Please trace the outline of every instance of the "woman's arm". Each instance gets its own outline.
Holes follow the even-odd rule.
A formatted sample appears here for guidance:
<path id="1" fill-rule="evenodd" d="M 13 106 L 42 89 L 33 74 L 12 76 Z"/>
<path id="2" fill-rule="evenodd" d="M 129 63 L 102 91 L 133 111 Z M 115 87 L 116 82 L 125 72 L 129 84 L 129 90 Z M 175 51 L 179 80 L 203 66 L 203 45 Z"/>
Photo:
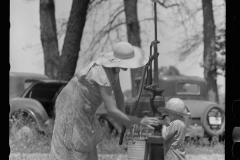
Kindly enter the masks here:
<path id="1" fill-rule="evenodd" d="M 113 91 L 111 87 L 99 86 L 101 95 L 105 104 L 106 109 L 108 112 L 109 116 L 110 116 L 116 120 L 118 120 L 122 122 L 123 124 L 127 125 L 136 124 L 140 124 L 148 127 L 152 129 L 155 129 L 150 125 L 155 125 L 156 127 L 159 123 L 159 120 L 156 118 L 151 117 L 147 117 L 143 118 L 143 119 L 132 116 L 129 116 L 122 112 L 117 108 L 117 105 L 115 101 L 112 96 L 112 91 Z M 119 103 L 123 103 L 125 102 L 121 102 Z M 117 97 L 116 98 L 117 100 Z"/>
<path id="2" fill-rule="evenodd" d="M 115 85 L 114 90 L 115 99 L 117 104 L 117 106 L 121 111 L 125 113 L 124 97 L 124 96 L 122 92 L 122 90 L 120 84 L 119 77 Z"/>

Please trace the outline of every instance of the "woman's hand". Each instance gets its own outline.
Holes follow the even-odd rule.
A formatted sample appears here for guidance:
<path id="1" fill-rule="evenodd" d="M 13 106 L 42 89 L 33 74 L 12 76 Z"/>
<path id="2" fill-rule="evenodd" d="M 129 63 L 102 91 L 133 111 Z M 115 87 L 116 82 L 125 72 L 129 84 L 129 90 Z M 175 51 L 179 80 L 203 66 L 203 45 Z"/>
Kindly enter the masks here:
<path id="1" fill-rule="evenodd" d="M 154 117 L 144 117 L 140 122 L 140 124 L 150 128 L 153 129 L 155 128 L 153 127 L 151 126 L 158 126 L 160 124 L 160 120 L 158 118 Z"/>

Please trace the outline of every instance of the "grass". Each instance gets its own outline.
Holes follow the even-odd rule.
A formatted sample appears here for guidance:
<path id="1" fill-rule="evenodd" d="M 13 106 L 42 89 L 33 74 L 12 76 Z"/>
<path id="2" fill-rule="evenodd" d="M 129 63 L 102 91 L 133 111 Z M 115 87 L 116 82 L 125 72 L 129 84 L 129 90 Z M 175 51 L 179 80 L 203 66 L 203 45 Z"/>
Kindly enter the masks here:
<path id="1" fill-rule="evenodd" d="M 36 126 L 35 122 L 30 119 L 32 118 L 20 116 L 18 119 L 14 117 L 9 121 L 10 132 L 14 134 L 9 134 L 9 144 L 11 151 L 11 153 L 45 153 L 49 152 L 50 148 L 51 139 L 52 133 L 52 129 L 48 129 L 50 130 L 45 134 L 41 133 L 37 130 L 35 126 Z"/>
<path id="2" fill-rule="evenodd" d="M 127 147 L 126 143 L 124 143 L 121 145 L 119 145 L 119 136 L 109 135 L 111 134 L 105 134 L 104 139 L 97 145 L 98 153 L 101 154 L 126 154 L 126 149 Z"/>
<path id="3" fill-rule="evenodd" d="M 23 135 L 21 139 L 18 140 L 10 139 L 9 144 L 11 149 L 11 153 L 49 153 L 50 149 L 51 136 L 44 135 L 40 134 L 37 134 L 30 137 L 26 135 Z M 97 145 L 99 155 L 100 154 L 125 154 L 127 153 L 127 149 L 126 140 L 124 141 L 122 145 L 119 145 L 119 136 L 116 137 L 112 135 L 107 135 L 109 136 L 105 136 L 103 140 Z M 225 154 L 225 147 L 224 143 L 218 143 L 214 145 L 203 145 L 189 144 L 185 144 L 186 154 Z"/>
<path id="4" fill-rule="evenodd" d="M 201 146 L 203 145 L 185 145 L 186 153 L 187 154 L 195 154 L 193 155 L 200 154 L 225 154 L 225 144 L 223 143 L 218 143 L 212 146 L 210 145 Z"/>
<path id="5" fill-rule="evenodd" d="M 49 153 L 50 149 L 52 133 L 52 131 L 49 131 L 48 134 L 43 134 L 39 133 L 31 125 L 30 126 L 24 127 L 19 131 L 17 136 L 11 136 L 9 139 L 9 143 L 11 151 L 11 153 Z M 97 145 L 99 155 L 100 154 L 126 154 L 127 152 L 127 148 L 126 139 L 124 139 L 123 144 L 119 146 L 119 136 L 115 136 L 115 134 L 105 134 L 105 136 L 103 140 Z M 206 143 L 200 143 L 196 144 L 188 143 L 185 144 L 186 154 L 225 154 L 225 144 L 220 142 L 214 143 L 204 142 Z"/>
<path id="6" fill-rule="evenodd" d="M 11 153 L 49 153 L 50 149 L 51 138 L 48 136 L 40 134 L 33 135 L 31 136 L 26 135 L 28 134 L 24 134 L 20 137 L 22 138 L 17 139 L 13 138 L 9 138 L 9 144 L 11 151 Z"/>

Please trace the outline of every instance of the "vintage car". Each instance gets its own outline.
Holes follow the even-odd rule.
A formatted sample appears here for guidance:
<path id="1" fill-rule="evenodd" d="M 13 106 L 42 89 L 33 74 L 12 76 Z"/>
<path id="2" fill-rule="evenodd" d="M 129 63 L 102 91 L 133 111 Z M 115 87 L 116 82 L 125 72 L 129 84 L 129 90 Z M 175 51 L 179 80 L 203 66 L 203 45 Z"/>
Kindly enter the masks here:
<path id="1" fill-rule="evenodd" d="M 32 73 L 14 72 L 10 72 L 9 75 L 9 97 L 10 99 L 16 97 L 20 97 L 27 88 L 34 82 L 38 80 L 50 79 L 46 76 L 41 74 Z"/>
<path id="2" fill-rule="evenodd" d="M 20 119 L 19 114 L 21 117 L 24 121 L 29 121 L 34 122 L 35 128 L 40 132 L 44 133 L 48 132 L 52 129 L 54 122 L 55 116 L 54 107 L 57 96 L 67 83 L 67 81 L 51 80 L 42 74 L 42 76 L 35 74 L 23 74 L 19 73 L 12 76 L 10 73 L 10 92 L 15 94 L 10 95 L 10 99 L 9 101 L 10 105 L 9 120 L 12 121 L 9 129 L 9 134 L 15 134 L 11 132 L 18 132 L 16 131 L 14 126 L 17 119 Z M 120 125 L 107 115 L 104 105 L 101 105 L 97 111 L 97 115 L 101 124 L 107 132 L 111 132 L 114 129 L 121 129 Z M 31 82 L 31 85 L 24 83 Z M 25 89 L 24 86 L 29 87 Z M 12 92 L 16 90 L 18 92 Z M 24 124 L 29 125 L 28 124 L 24 122 Z M 13 131 L 12 129 L 13 127 L 15 130 Z M 21 124 L 21 129 L 23 126 Z"/>
<path id="3" fill-rule="evenodd" d="M 29 117 L 36 123 L 36 127 L 39 131 L 43 131 L 43 132 L 51 125 L 53 125 L 54 115 L 54 109 L 55 101 L 57 96 L 61 90 L 67 83 L 68 82 L 63 81 L 51 80 L 47 79 L 49 80 L 39 80 L 32 83 L 24 92 L 21 97 L 19 97 L 11 98 L 9 104 L 10 102 L 10 106 L 9 119 L 13 118 L 13 116 L 17 116 L 20 112 L 25 116 L 22 118 L 29 118 Z M 10 131 L 11 133 L 11 129 L 10 127 Z"/>
<path id="4" fill-rule="evenodd" d="M 165 101 L 173 97 L 177 97 L 182 99 L 186 105 L 186 109 L 191 113 L 191 117 L 188 122 L 188 131 L 187 135 L 190 136 L 207 137 L 211 137 L 225 134 L 225 108 L 214 102 L 208 100 L 207 92 L 207 88 L 206 81 L 202 78 L 194 76 L 175 76 L 159 75 L 158 79 L 159 81 L 159 88 L 164 89 L 163 96 L 165 99 Z M 143 90 L 142 95 L 140 99 L 139 104 L 135 111 L 133 115 L 140 117 L 144 117 L 144 111 L 149 111 L 148 116 L 152 116 L 153 112 L 150 105 L 149 98 L 151 94 L 149 91 Z M 134 99 L 129 99 L 126 103 L 126 107 L 131 110 L 134 102 L 135 102 L 136 98 L 132 98 Z M 136 86 L 139 86 L 141 78 L 137 78 L 135 82 L 136 82 Z M 201 129 L 202 127 L 203 134 L 201 134 Z"/>

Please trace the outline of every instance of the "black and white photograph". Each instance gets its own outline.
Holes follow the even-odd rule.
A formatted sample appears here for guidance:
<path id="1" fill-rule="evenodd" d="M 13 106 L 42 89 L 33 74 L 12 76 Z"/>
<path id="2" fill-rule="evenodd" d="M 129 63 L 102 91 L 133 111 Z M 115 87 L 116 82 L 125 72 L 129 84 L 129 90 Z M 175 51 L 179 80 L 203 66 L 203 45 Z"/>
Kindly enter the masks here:
<path id="1" fill-rule="evenodd" d="M 227 101 L 226 96 L 226 75 L 232 74 L 239 69 L 226 66 L 226 35 L 228 40 L 230 27 L 226 27 L 227 18 L 226 13 L 226 0 L 10 0 L 9 7 L 9 136 L 9 160 L 221 160 L 228 159 L 226 154 L 228 139 L 232 142 L 229 152 L 231 158 L 240 159 L 236 146 L 240 145 L 240 125 L 236 122 L 240 114 L 238 105 L 240 101 L 239 91 L 236 87 L 236 96 L 232 97 L 235 101 Z M 226 113 L 232 115 L 232 124 Z M 231 48 L 231 41 L 228 42 L 227 49 Z M 228 65 L 233 65 L 232 61 L 228 61 Z M 228 97 L 233 96 L 228 92 Z M 231 77 L 237 77 L 237 73 Z M 227 130 L 225 141 L 225 129 Z"/>

